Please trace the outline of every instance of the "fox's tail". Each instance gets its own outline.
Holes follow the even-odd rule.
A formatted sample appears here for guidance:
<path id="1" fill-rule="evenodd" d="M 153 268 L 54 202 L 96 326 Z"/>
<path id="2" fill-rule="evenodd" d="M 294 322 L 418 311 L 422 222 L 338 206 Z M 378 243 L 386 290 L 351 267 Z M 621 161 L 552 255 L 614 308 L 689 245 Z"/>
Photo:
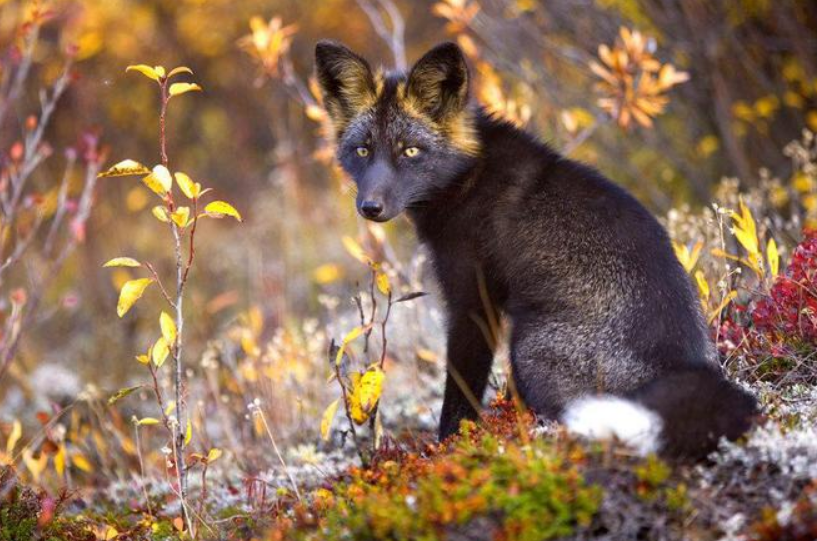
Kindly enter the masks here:
<path id="1" fill-rule="evenodd" d="M 671 459 L 702 459 L 716 449 L 720 438 L 737 439 L 749 429 L 758 410 L 757 402 L 753 396 L 728 380 L 716 369 L 708 366 L 686 368 L 665 375 L 645 385 L 625 397 L 606 395 L 586 397 L 568 404 L 561 418 L 570 431 L 591 439 L 609 439 L 614 437 L 626 443 L 643 455 L 654 452 Z"/>

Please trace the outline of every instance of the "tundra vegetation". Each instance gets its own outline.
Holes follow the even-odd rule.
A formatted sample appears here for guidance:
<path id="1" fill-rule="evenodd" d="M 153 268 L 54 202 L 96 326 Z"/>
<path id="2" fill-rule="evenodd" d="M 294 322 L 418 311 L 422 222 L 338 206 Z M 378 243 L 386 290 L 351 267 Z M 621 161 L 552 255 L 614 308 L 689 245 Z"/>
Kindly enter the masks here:
<path id="1" fill-rule="evenodd" d="M 817 6 L 801 1 L 604 0 L 535 2 L 523 0 L 144 1 L 0 0 L 0 541 L 165 539 L 372 540 L 712 539 L 811 540 L 817 536 L 817 45 Z M 500 347 L 483 418 L 442 443 L 435 440 L 444 373 L 443 320 L 425 255 L 405 222 L 366 223 L 355 217 L 352 189 L 332 161 L 329 121 L 312 74 L 313 43 L 322 38 L 337 38 L 388 68 L 403 69 L 433 43 L 452 39 L 467 53 L 473 76 L 472 98 L 571 156 L 591 163 L 632 191 L 661 218 L 698 294 L 726 373 L 761 399 L 764 416 L 743 440 L 722 446 L 705 464 L 669 464 L 653 456 L 641 458 L 617 442 L 581 442 L 554 422 L 538 419 L 517 402 L 507 383 L 507 354 Z M 506 326 L 499 314 L 483 322 L 486 340 L 502 340 Z"/>

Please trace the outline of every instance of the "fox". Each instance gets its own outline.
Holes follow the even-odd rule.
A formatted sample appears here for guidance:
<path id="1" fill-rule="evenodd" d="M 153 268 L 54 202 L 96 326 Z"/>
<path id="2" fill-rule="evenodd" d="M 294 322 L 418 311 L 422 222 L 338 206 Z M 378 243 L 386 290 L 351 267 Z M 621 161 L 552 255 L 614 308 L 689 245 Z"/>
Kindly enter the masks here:
<path id="1" fill-rule="evenodd" d="M 428 252 L 446 312 L 446 378 L 438 436 L 442 441 L 458 431 L 462 419 L 478 420 L 496 349 L 483 333 L 486 305 L 496 308 L 509 323 L 510 381 L 517 396 L 541 418 L 562 421 L 571 432 L 590 439 L 620 439 L 642 455 L 654 453 L 673 459 L 702 459 L 716 449 L 721 438 L 736 440 L 748 431 L 759 409 L 755 397 L 725 377 L 691 281 L 675 255 L 668 234 L 654 216 L 630 194 L 591 167 L 563 156 L 533 135 L 492 114 L 471 98 L 469 65 L 459 45 L 446 41 L 430 50 L 405 72 L 374 70 L 365 59 L 339 42 L 323 40 L 315 46 L 315 70 L 320 93 L 330 121 L 336 160 L 356 186 L 356 210 L 364 219 L 383 223 L 405 213 Z"/>

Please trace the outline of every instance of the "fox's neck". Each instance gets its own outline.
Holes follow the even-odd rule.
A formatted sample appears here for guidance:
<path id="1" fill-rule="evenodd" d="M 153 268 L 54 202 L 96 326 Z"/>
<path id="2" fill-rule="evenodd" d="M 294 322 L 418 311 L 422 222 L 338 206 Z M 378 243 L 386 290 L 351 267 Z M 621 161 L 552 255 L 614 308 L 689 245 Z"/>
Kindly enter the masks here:
<path id="1" fill-rule="evenodd" d="M 480 215 L 488 212 L 501 193 L 515 185 L 534 181 L 529 172 L 544 169 L 547 163 L 561 159 L 557 153 L 531 135 L 508 122 L 495 117 L 478 108 L 474 117 L 481 150 L 470 166 L 450 182 L 447 188 L 436 193 L 421 205 L 410 210 L 408 215 L 415 225 L 422 240 L 435 235 L 451 220 L 466 214 L 475 220 L 475 228 Z"/>

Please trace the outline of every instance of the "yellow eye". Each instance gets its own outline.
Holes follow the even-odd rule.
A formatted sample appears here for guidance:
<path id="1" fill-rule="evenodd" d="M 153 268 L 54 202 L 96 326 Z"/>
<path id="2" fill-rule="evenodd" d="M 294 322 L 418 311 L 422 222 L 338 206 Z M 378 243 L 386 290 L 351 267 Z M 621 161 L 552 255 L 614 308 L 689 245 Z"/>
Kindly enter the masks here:
<path id="1" fill-rule="evenodd" d="M 356 148 L 357 155 L 361 157 L 367 157 L 369 153 L 369 152 L 368 148 L 364 147 L 361 146 Z"/>
<path id="2" fill-rule="evenodd" d="M 407 147 L 404 151 L 404 155 L 407 157 L 415 157 L 420 154 L 420 149 L 417 147 Z"/>

